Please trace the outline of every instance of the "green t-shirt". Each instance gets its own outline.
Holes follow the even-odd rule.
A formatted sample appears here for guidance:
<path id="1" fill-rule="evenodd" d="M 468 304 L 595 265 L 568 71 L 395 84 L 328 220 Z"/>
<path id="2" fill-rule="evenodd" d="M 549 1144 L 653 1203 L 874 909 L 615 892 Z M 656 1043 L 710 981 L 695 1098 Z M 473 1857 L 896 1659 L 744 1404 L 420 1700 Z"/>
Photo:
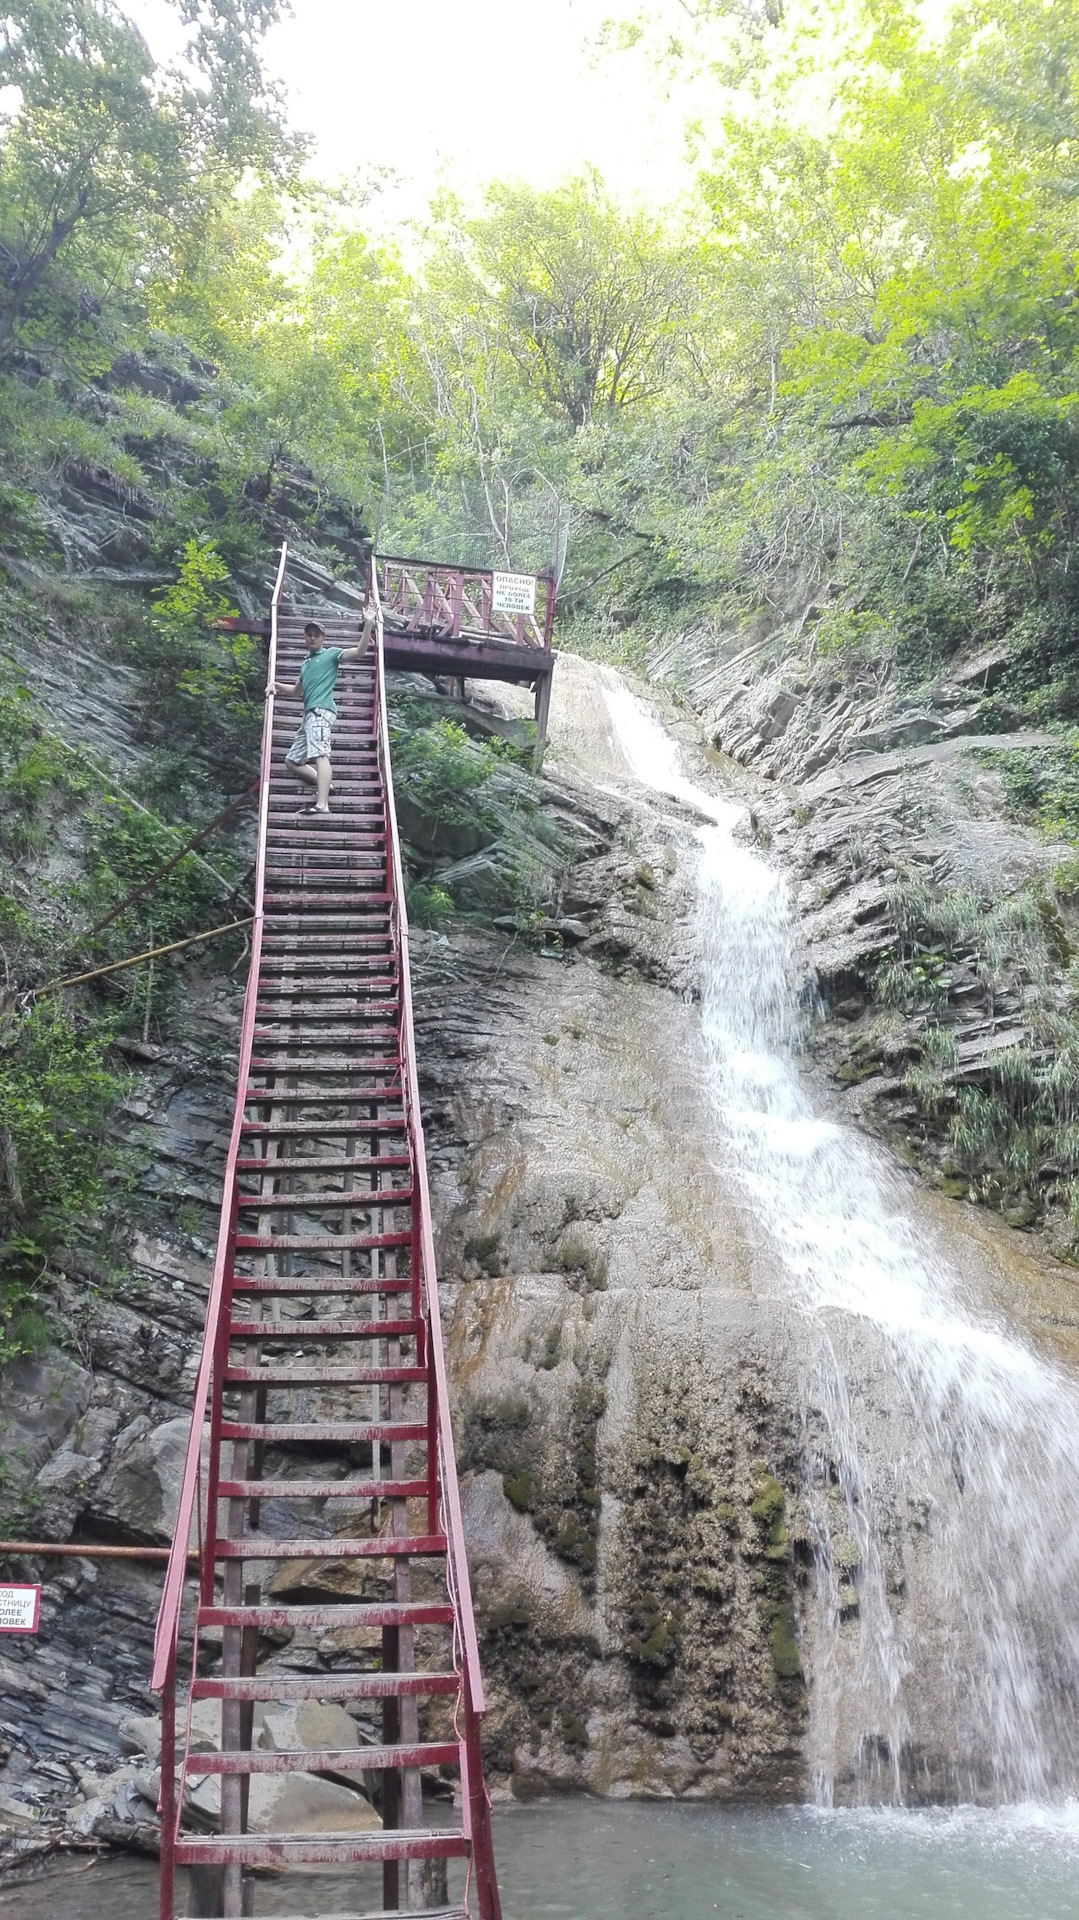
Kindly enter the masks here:
<path id="1" fill-rule="evenodd" d="M 300 670 L 300 676 L 305 712 L 317 709 L 325 710 L 336 717 L 337 711 L 333 695 L 339 662 L 343 649 L 324 646 L 305 658 Z"/>

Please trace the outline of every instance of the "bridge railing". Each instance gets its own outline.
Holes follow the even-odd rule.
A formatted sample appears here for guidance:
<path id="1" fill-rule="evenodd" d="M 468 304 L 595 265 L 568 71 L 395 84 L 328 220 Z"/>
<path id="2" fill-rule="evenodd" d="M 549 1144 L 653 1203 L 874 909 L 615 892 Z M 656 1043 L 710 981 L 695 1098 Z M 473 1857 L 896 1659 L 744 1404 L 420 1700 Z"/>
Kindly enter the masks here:
<path id="1" fill-rule="evenodd" d="M 520 574 L 456 566 L 379 554 L 376 564 L 382 607 L 394 631 L 437 639 L 487 640 L 547 651 L 551 650 L 556 591 L 553 575 Z"/>

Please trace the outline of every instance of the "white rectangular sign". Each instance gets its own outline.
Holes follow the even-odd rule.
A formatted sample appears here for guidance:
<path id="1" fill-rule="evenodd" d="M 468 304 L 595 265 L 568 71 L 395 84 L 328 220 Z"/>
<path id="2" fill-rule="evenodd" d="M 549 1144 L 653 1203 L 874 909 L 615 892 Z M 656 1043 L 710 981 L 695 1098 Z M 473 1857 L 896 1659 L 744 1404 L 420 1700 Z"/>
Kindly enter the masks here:
<path id="1" fill-rule="evenodd" d="M 37 1631 L 41 1591 L 40 1585 L 0 1585 L 0 1633 L 32 1633 Z"/>
<path id="2" fill-rule="evenodd" d="M 534 576 L 500 572 L 495 572 L 493 576 L 492 599 L 492 611 L 514 614 L 533 614 L 535 610 L 535 592 L 536 584 Z"/>

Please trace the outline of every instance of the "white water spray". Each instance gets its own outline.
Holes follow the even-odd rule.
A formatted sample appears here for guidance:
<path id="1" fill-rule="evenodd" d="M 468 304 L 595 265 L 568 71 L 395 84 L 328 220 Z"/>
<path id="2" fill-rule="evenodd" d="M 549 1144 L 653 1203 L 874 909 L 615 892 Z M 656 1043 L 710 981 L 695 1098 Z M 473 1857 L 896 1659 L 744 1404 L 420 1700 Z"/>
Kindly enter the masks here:
<path id="1" fill-rule="evenodd" d="M 817 1553 L 805 1638 L 811 1685 L 811 1760 L 818 1799 L 1031 1801 L 1061 1798 L 1079 1791 L 1079 1394 L 1073 1384 L 963 1294 L 958 1277 L 910 1219 L 904 1189 L 884 1158 L 858 1135 L 815 1113 L 794 1064 L 800 1028 L 796 928 L 783 878 L 733 836 L 742 811 L 684 778 L 675 744 L 613 675 L 604 675 L 605 694 L 622 751 L 640 783 L 680 801 L 712 823 L 699 829 L 698 907 L 704 1042 L 726 1167 L 741 1184 L 792 1304 L 801 1312 L 807 1501 Z"/>

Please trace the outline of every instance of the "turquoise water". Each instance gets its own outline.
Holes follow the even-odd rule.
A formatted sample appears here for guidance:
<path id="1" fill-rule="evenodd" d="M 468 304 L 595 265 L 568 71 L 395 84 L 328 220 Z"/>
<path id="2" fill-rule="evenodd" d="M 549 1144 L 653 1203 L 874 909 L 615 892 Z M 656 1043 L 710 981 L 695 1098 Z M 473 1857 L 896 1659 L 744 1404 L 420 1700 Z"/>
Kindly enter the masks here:
<path id="1" fill-rule="evenodd" d="M 766 1809 L 573 1803 L 504 1812 L 496 1829 L 506 1920 L 923 1920 L 1075 1920 L 1079 1912 L 1079 1810 L 932 1810 L 914 1813 L 868 1810 L 823 1813 L 810 1809 Z"/>
<path id="2" fill-rule="evenodd" d="M 496 1811 L 496 1837 L 505 1920 L 937 1920 L 1076 1920 L 1079 1915 L 1079 1808 L 1044 1809 L 817 1812 L 809 1809 L 764 1809 L 574 1801 Z M 70 1856 L 17 1879 L 0 1876 L 0 1910 L 7 1920 L 155 1920 L 157 1871 L 149 1860 L 119 1858 L 91 1863 Z M 343 1876 L 319 1874 L 298 1887 L 261 1884 L 257 1912 L 267 1915 L 356 1911 L 357 1893 L 376 1894 Z"/>

